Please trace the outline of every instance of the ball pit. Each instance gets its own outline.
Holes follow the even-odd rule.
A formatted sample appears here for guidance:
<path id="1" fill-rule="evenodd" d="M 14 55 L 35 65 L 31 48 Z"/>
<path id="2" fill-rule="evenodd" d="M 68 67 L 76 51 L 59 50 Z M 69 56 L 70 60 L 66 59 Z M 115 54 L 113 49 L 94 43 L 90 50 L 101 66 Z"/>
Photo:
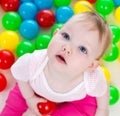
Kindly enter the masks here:
<path id="1" fill-rule="evenodd" d="M 56 29 L 61 28 L 63 24 L 59 24 L 61 23 L 65 23 L 69 18 L 64 21 L 59 21 L 59 19 L 60 13 L 56 14 L 55 13 L 59 8 L 68 7 L 66 8 L 71 7 L 71 10 L 73 10 L 75 14 L 80 12 L 89 11 L 89 9 L 84 5 L 89 5 L 87 6 L 92 7 L 101 15 L 102 15 L 109 24 L 113 35 L 112 48 L 111 50 L 107 52 L 101 62 L 102 62 L 103 67 L 102 68 L 105 74 L 107 80 L 110 85 L 110 107 L 112 104 L 112 106 L 119 102 L 119 97 L 118 92 L 119 94 L 120 89 L 117 89 L 120 87 L 118 83 L 119 82 L 120 83 L 118 76 L 120 74 L 111 75 L 112 70 L 118 70 L 109 67 L 115 63 L 115 62 L 119 63 L 117 66 L 120 67 L 120 53 L 119 54 L 120 48 L 120 4 L 119 0 L 89 0 L 85 1 L 81 0 L 80 1 L 76 0 L 74 2 L 70 0 L 46 0 L 43 2 L 41 2 L 37 0 L 11 0 L 11 4 L 8 0 L 1 0 L 1 5 L 2 11 L 2 18 L 1 20 L 2 24 L 1 28 L 2 28 L 0 35 L 0 49 L 3 50 L 7 49 L 8 50 L 14 54 L 14 56 L 20 57 L 21 56 L 26 53 L 30 53 L 34 51 L 36 49 L 42 49 L 47 47 Z M 6 69 L 10 68 L 11 64 L 8 68 L 2 68 L 2 70 L 6 70 Z M 118 82 L 116 82 L 115 82 L 114 78 L 118 78 Z M 68 13 L 68 11 L 65 15 L 70 17 Z M 47 13 L 45 14 L 44 10 L 47 10 Z M 109 18 L 115 19 L 113 20 L 109 20 Z M 7 7 L 3 4 L 7 4 L 8 7 Z M 23 6 L 27 4 L 30 4 L 27 6 Z M 74 15 L 71 12 L 71 16 Z M 64 16 L 63 14 L 63 19 L 65 19 Z M 64 13 L 66 12 L 60 11 Z M 14 13 L 14 15 L 11 14 Z M 42 12 L 41 14 L 39 13 Z M 43 31 L 44 33 L 41 32 Z"/>

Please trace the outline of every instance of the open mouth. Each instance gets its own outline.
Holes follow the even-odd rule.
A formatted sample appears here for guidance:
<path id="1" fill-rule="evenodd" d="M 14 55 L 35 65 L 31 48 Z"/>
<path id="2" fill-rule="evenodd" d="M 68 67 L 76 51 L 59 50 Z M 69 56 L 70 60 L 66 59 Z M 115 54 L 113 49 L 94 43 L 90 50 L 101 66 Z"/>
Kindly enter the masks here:
<path id="1" fill-rule="evenodd" d="M 59 55 L 56 55 L 56 57 L 57 61 L 63 64 L 66 64 L 66 62 L 63 56 Z"/>

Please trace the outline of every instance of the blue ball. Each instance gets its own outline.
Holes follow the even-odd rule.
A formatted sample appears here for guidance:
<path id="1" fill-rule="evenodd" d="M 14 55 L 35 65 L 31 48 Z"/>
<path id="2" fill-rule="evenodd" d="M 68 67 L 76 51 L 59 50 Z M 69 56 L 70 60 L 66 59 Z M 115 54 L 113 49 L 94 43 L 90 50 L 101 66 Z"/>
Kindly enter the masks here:
<path id="1" fill-rule="evenodd" d="M 113 1 L 115 5 L 116 6 L 120 6 L 120 0 L 113 0 Z"/>
<path id="2" fill-rule="evenodd" d="M 33 0 L 20 0 L 20 2 L 33 2 Z"/>
<path id="3" fill-rule="evenodd" d="M 25 2 L 21 4 L 18 10 L 19 15 L 20 13 L 21 18 L 25 20 L 28 19 L 35 19 L 36 15 L 38 11 L 36 5 L 34 3 L 30 2 Z"/>
<path id="4" fill-rule="evenodd" d="M 34 4 L 35 3 L 39 10 L 47 9 L 51 9 L 53 5 L 53 0 L 34 0 Z"/>
<path id="5" fill-rule="evenodd" d="M 26 20 L 22 22 L 20 26 L 20 29 L 19 30 L 21 35 L 26 39 L 31 39 L 29 40 L 34 39 L 35 39 L 35 38 L 39 33 L 40 28 L 36 21 L 32 20 Z"/>
<path id="6" fill-rule="evenodd" d="M 56 21 L 59 23 L 64 23 L 68 21 L 70 17 L 71 18 L 74 14 L 73 9 L 71 7 L 67 6 L 61 6 L 63 7 L 59 7 L 56 11 L 55 16 L 56 14 Z"/>

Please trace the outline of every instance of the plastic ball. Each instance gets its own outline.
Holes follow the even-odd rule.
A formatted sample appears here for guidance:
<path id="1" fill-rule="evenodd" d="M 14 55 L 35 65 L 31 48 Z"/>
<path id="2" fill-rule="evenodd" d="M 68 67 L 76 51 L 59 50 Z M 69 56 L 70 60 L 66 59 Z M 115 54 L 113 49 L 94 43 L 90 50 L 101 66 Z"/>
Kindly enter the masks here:
<path id="1" fill-rule="evenodd" d="M 51 9 L 53 5 L 53 0 L 34 0 L 34 4 L 35 3 L 39 10 L 47 9 Z"/>
<path id="2" fill-rule="evenodd" d="M 0 49 L 0 69 L 9 69 L 15 61 L 15 57 L 14 57 L 13 53 L 8 50 L 6 50 L 2 49 L 1 51 Z"/>
<path id="3" fill-rule="evenodd" d="M 35 49 L 35 45 L 29 40 L 24 40 L 20 42 L 16 49 L 16 53 L 18 57 L 19 57 L 25 54 L 26 53 L 32 53 Z"/>
<path id="4" fill-rule="evenodd" d="M 92 3 L 92 4 L 96 2 L 98 0 L 86 0 L 91 3 Z"/>
<path id="5" fill-rule="evenodd" d="M 120 6 L 120 0 L 113 0 L 114 3 L 116 7 L 119 6 Z"/>
<path id="6" fill-rule="evenodd" d="M 34 0 L 19 0 L 22 2 L 34 2 Z"/>
<path id="7" fill-rule="evenodd" d="M 120 57 L 119 55 L 118 60 L 120 63 Z"/>
<path id="8" fill-rule="evenodd" d="M 0 38 L 0 47 L 4 49 L 9 49 L 7 50 L 14 51 L 15 50 L 20 40 L 18 34 L 16 32 L 12 31 L 5 31 L 1 33 Z"/>
<path id="9" fill-rule="evenodd" d="M 47 34 L 40 34 L 36 39 L 35 43 L 36 49 L 43 49 L 47 48 L 49 43 L 51 39 L 51 36 Z"/>
<path id="10" fill-rule="evenodd" d="M 41 27 L 46 28 L 51 27 L 55 22 L 55 16 L 53 11 L 51 10 L 45 9 L 47 10 L 43 10 L 39 11 L 36 17 L 36 20 Z"/>
<path id="11" fill-rule="evenodd" d="M 56 14 L 56 21 L 59 23 L 64 23 L 68 21 L 74 14 L 74 13 L 71 7 L 67 6 L 61 6 L 63 7 L 59 7 L 56 11 L 55 16 Z"/>
<path id="12" fill-rule="evenodd" d="M 56 7 L 65 6 L 66 6 L 70 5 L 71 1 L 72 0 L 53 0 Z"/>
<path id="13" fill-rule="evenodd" d="M 109 88 L 110 90 L 110 98 L 109 103 L 110 105 L 114 105 L 119 99 L 119 92 L 117 88 L 112 85 L 111 84 Z"/>
<path id="14" fill-rule="evenodd" d="M 20 5 L 20 1 L 18 0 L 1 0 L 1 7 L 2 7 L 4 11 L 8 12 L 9 11 L 17 11 Z"/>
<path id="15" fill-rule="evenodd" d="M 116 21 L 120 22 L 120 6 L 116 8 L 114 14 Z"/>
<path id="16" fill-rule="evenodd" d="M 22 21 L 20 15 L 16 12 L 9 12 L 5 14 L 4 14 L 2 18 L 2 24 L 5 29 L 10 30 L 18 30 Z"/>
<path id="17" fill-rule="evenodd" d="M 34 3 L 30 2 L 25 2 L 21 4 L 18 10 L 19 13 L 23 20 L 24 18 L 24 20 L 27 19 L 34 19 L 38 11 L 36 5 Z"/>
<path id="18" fill-rule="evenodd" d="M 0 74 L 0 92 L 1 92 L 5 89 L 7 85 L 7 81 L 5 76 L 1 73 Z"/>
<path id="19" fill-rule="evenodd" d="M 88 8 L 89 7 L 92 8 L 92 4 L 87 1 L 78 1 L 74 4 L 73 9 L 74 9 L 74 12 L 76 15 L 77 13 L 85 12 L 85 11 L 90 11 L 90 9 Z M 88 6 L 88 7 L 87 7 Z"/>
<path id="20" fill-rule="evenodd" d="M 25 20 L 21 23 L 20 28 L 19 30 L 21 35 L 26 39 L 30 39 L 30 40 L 35 38 L 35 36 L 36 38 L 39 32 L 40 28 L 36 21 L 32 20 Z"/>
<path id="21" fill-rule="evenodd" d="M 112 49 L 108 50 L 105 54 L 103 58 L 104 58 L 104 60 L 109 62 L 113 61 L 117 59 L 119 55 L 119 50 L 116 44 L 112 44 Z"/>
<path id="22" fill-rule="evenodd" d="M 51 35 L 53 36 L 55 31 L 58 29 L 61 29 L 63 25 L 64 24 L 61 24 L 57 23 L 56 25 L 55 23 L 51 29 Z"/>
<path id="23" fill-rule="evenodd" d="M 103 15 L 107 15 L 111 13 L 114 9 L 114 4 L 112 0 L 97 0 L 95 5 L 97 12 L 103 14 Z"/>
<path id="24" fill-rule="evenodd" d="M 55 103 L 51 101 L 48 101 L 44 103 L 43 102 L 39 102 L 37 105 L 38 109 L 41 114 L 46 115 L 50 114 L 54 111 L 56 107 L 56 103 Z"/>
<path id="25" fill-rule="evenodd" d="M 102 66 L 101 66 L 101 68 L 103 71 L 106 79 L 109 84 L 110 84 L 111 78 L 110 77 L 110 73 L 108 69 L 106 67 Z"/>
<path id="26" fill-rule="evenodd" d="M 118 26 L 114 25 L 110 25 L 110 30 L 111 28 L 113 38 L 112 42 L 115 43 L 117 43 L 120 39 L 120 28 Z"/>

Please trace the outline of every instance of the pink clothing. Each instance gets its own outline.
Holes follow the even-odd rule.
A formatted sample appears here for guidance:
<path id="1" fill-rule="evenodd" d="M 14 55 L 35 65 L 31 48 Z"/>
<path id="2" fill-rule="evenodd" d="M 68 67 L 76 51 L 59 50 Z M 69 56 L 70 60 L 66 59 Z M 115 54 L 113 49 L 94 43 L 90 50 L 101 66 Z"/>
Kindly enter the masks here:
<path id="1" fill-rule="evenodd" d="M 87 95 L 84 99 L 71 102 L 66 102 L 58 104 L 56 109 L 55 110 L 51 115 L 52 116 L 94 116 L 96 111 L 97 105 L 96 106 L 96 101 L 95 97 L 92 97 Z M 22 115 L 27 109 L 28 108 L 26 104 L 25 100 L 21 94 L 17 84 L 16 85 L 13 89 L 9 94 L 8 98 L 6 102 L 6 104 L 3 110 L 0 115 L 1 116 L 22 116 Z"/>

